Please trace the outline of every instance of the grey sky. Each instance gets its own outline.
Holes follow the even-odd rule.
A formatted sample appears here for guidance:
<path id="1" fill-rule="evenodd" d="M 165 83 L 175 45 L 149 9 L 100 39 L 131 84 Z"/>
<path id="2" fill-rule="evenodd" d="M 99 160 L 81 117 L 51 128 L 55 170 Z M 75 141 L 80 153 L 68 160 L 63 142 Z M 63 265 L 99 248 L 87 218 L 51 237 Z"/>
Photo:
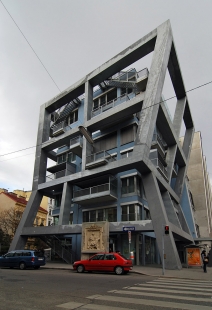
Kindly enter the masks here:
<path id="1" fill-rule="evenodd" d="M 36 145 L 37 129 L 40 105 L 57 95 L 59 91 L 38 60 L 2 4 L 3 3 L 55 81 L 61 91 L 66 88 L 145 35 L 169 18 L 171 23 L 176 47 L 186 89 L 189 90 L 212 80 L 212 59 L 211 55 L 212 47 L 211 20 L 212 0 L 143 0 L 35 0 L 0 0 L 0 101 L 1 115 L 0 138 L 0 154 L 4 154 Z M 30 190 L 32 182 L 35 147 L 28 150 L 0 157 L 0 186 L 9 190 L 20 189 Z M 211 100 L 212 84 L 187 93 L 195 125 L 195 130 L 202 132 L 203 149 L 207 162 L 208 171 L 212 180 L 212 151 L 211 138 L 212 126 L 211 119 L 212 111 Z M 165 99 L 175 95 L 172 88 L 167 81 L 164 90 Z M 166 102 L 172 111 L 174 99 Z M 151 58 L 147 56 L 147 66 L 149 66 Z M 144 68 L 143 63 L 138 69 Z"/>

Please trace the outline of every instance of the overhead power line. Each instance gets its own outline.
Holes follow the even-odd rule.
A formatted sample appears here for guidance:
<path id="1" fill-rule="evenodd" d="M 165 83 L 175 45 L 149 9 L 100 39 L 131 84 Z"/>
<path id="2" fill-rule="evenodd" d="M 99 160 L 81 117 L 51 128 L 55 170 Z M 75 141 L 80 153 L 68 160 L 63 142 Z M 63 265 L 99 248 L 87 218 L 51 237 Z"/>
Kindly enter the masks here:
<path id="1" fill-rule="evenodd" d="M 41 144 L 40 144 L 33 146 L 18 150 L 8 153 L 4 154 L 1 154 L 0 157 L 1 157 L 13 154 L 19 152 L 24 151 L 28 149 L 34 148 L 38 146 L 40 146 L 46 143 L 49 143 L 50 140 L 49 140 L 47 141 L 46 141 Z M 141 110 L 144 110 L 152 107 L 153 106 L 157 105 L 161 103 L 166 102 L 172 99 L 176 98 L 176 94 L 175 96 L 169 98 L 161 101 L 150 106 L 143 109 Z M 193 91 L 197 89 L 205 86 L 212 83 L 212 81 L 210 81 L 208 82 L 191 89 L 187 91 L 184 92 L 187 93 Z M 16 159 L 14 158 L 16 157 L 12 158 L 12 159 Z M 0 161 L 0 162 L 4 162 L 2 161 Z"/>
<path id="2" fill-rule="evenodd" d="M 60 89 L 51 75 L 41 60 L 34 49 L 33 49 L 32 45 L 31 45 L 26 37 L 12 16 L 7 9 L 2 1 L 3 0 L 0 0 L 2 4 L 2 5 L 7 12 L 10 17 L 13 21 L 16 26 L 26 41 L 27 43 L 30 47 L 33 52 L 43 67 L 53 82 L 59 91 L 61 92 L 61 90 Z"/>

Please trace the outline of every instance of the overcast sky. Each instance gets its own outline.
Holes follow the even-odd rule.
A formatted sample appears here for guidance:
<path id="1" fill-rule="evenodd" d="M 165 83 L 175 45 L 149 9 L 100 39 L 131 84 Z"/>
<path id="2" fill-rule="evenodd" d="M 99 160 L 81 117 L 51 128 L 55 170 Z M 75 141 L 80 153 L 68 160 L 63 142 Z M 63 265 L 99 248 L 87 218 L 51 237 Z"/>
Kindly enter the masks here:
<path id="1" fill-rule="evenodd" d="M 170 18 L 176 48 L 185 84 L 186 91 L 212 81 L 212 21 L 211 17 L 212 7 L 212 0 L 106 0 L 0 0 L 0 113 L 1 117 L 0 134 L 0 155 L 35 146 L 40 106 L 108 60 Z M 31 190 L 33 174 L 35 147 L 27 150 L 6 156 L 0 156 L 0 187 L 11 190 L 18 189 Z M 206 158 L 208 171 L 212 180 L 212 147 L 211 143 L 212 125 L 211 119 L 212 113 L 212 83 L 188 93 L 188 97 L 196 131 L 201 131 L 203 144 L 203 151 Z M 164 90 L 165 99 L 175 95 L 172 88 L 167 81 Z M 55 82 L 49 76 L 33 52 L 31 46 Z M 147 67 L 151 61 L 147 56 Z M 172 100 L 167 102 L 171 109 Z M 25 39 L 30 43 L 31 48 Z"/>

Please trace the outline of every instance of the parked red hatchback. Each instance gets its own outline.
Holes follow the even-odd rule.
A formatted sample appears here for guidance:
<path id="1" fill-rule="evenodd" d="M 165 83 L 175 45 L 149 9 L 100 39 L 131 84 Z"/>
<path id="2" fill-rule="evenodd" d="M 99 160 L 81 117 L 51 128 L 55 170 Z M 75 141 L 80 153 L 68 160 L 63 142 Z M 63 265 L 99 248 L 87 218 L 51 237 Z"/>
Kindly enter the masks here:
<path id="1" fill-rule="evenodd" d="M 81 273 L 85 271 L 103 271 L 114 272 L 118 275 L 125 274 L 129 272 L 132 268 L 133 267 L 132 262 L 132 260 L 128 259 L 121 254 L 117 253 L 98 253 L 91 257 L 90 259 L 78 261 L 74 262 L 73 267 L 74 270 L 77 270 L 78 273 Z"/>

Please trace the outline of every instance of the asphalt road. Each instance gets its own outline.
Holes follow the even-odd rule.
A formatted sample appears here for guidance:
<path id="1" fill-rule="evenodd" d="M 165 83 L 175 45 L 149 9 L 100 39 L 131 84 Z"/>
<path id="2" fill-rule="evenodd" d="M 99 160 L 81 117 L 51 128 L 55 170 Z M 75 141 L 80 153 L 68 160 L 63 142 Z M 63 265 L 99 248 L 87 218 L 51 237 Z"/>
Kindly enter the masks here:
<path id="1" fill-rule="evenodd" d="M 40 268 L 39 270 L 30 269 L 24 270 L 2 268 L 0 271 L 0 310 L 63 310 L 67 309 L 88 310 L 129 310 L 133 309 L 138 310 L 169 310 L 173 309 L 178 310 L 182 309 L 191 310 L 212 310 L 212 281 L 202 281 L 168 278 L 163 278 L 147 276 L 134 273 L 118 276 L 114 274 L 100 273 L 87 273 L 79 274 L 74 271 L 66 270 L 61 270 Z"/>
<path id="2" fill-rule="evenodd" d="M 106 294 L 107 291 L 121 289 L 124 287 L 143 282 L 149 278 L 149 277 L 136 274 L 130 274 L 118 276 L 114 274 L 100 273 L 87 273 L 79 274 L 75 272 L 66 270 L 59 270 L 45 269 L 33 270 L 29 269 L 25 270 L 1 268 L 0 271 L 0 310 L 19 310 L 43 309 L 47 310 L 62 309 L 55 306 L 72 301 L 86 304 L 89 302 L 87 296 L 99 294 Z"/>

